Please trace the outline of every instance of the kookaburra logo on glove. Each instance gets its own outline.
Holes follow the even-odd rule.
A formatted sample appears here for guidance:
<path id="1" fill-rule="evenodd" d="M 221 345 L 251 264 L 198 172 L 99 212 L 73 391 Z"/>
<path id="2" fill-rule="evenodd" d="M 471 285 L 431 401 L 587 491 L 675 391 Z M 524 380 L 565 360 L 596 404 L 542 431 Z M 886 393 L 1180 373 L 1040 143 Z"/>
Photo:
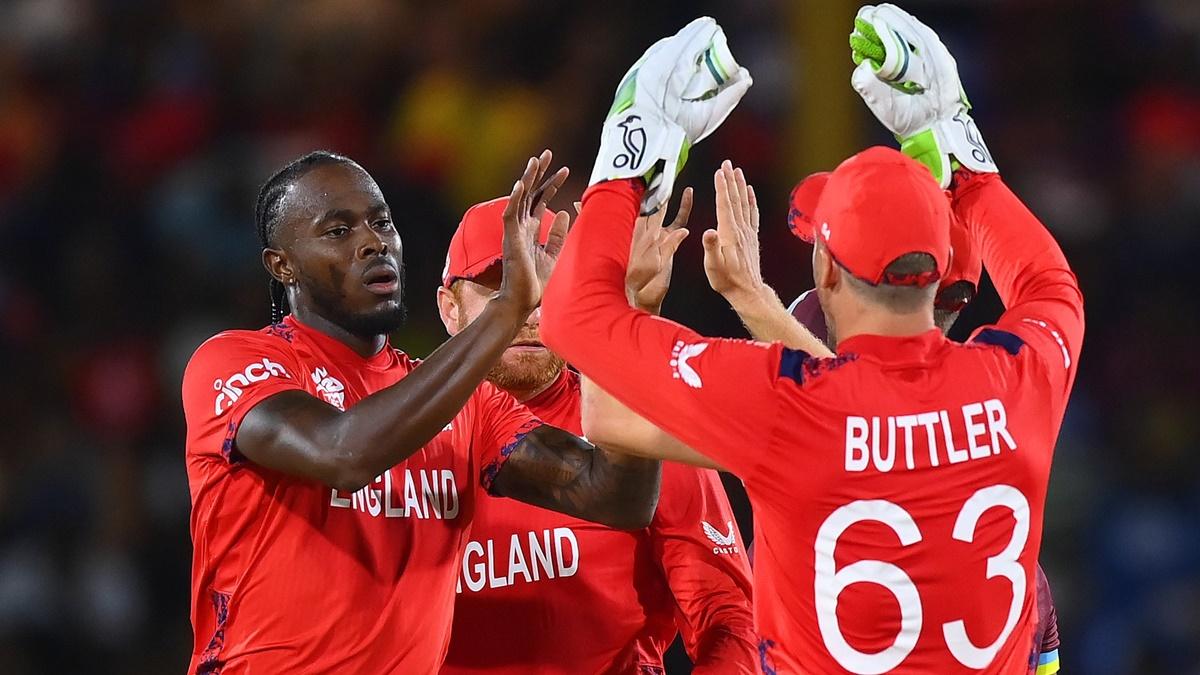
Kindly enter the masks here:
<path id="1" fill-rule="evenodd" d="M 616 156 L 613 163 L 614 168 L 637 170 L 644 158 L 646 146 L 646 131 L 640 123 L 642 118 L 637 115 L 631 115 L 617 125 L 623 130 L 622 143 L 626 152 Z"/>

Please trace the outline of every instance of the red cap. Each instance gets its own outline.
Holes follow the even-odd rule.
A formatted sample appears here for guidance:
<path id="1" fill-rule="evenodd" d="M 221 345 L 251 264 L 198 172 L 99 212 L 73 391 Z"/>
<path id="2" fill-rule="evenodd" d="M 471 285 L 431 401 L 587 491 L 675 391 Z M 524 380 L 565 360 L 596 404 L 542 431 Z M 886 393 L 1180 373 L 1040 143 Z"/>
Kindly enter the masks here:
<path id="1" fill-rule="evenodd" d="M 831 172 L 817 172 L 806 177 L 795 186 L 790 195 L 787 223 L 790 230 L 793 234 L 809 244 L 814 243 L 814 233 L 815 225 L 813 218 L 821 195 L 831 175 Z"/>
<path id="2" fill-rule="evenodd" d="M 857 277 L 873 284 L 883 283 L 922 286 L 938 281 L 948 271 L 951 248 L 950 233 L 951 214 L 949 202 L 927 168 L 893 149 L 877 146 L 863 151 L 842 162 L 832 174 L 824 188 L 813 219 L 819 235 L 834 259 Z M 885 268 L 901 256 L 911 253 L 926 253 L 935 259 L 934 272 L 903 279 L 884 279 Z"/>
<path id="3" fill-rule="evenodd" d="M 509 200 L 507 196 L 494 199 L 474 205 L 467 210 L 450 242 L 443 274 L 443 285 L 449 287 L 456 279 L 473 279 L 502 258 L 503 226 L 503 213 Z M 555 216 L 554 210 L 546 209 L 543 215 L 538 237 L 539 244 L 545 245 Z"/>
<path id="4" fill-rule="evenodd" d="M 818 172 L 808 176 L 800 181 L 791 192 L 788 216 L 788 228 L 795 236 L 810 244 L 814 242 L 814 224 L 813 217 L 824 188 L 830 177 L 831 172 Z M 967 281 L 977 290 L 982 270 L 982 261 L 965 225 L 951 211 L 951 222 L 950 237 L 952 253 L 949 269 L 940 281 L 939 288 L 945 288 L 959 281 Z"/>

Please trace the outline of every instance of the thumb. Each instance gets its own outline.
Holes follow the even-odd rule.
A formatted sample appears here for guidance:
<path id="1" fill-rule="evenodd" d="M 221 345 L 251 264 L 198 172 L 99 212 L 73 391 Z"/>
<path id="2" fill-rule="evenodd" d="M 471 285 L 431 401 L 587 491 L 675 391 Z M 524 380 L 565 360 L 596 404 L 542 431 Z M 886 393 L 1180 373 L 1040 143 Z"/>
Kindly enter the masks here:
<path id="1" fill-rule="evenodd" d="M 853 69 L 851 80 L 851 85 L 868 104 L 879 98 L 880 88 L 889 86 L 878 77 L 869 62 L 864 61 Z"/>
<path id="2" fill-rule="evenodd" d="M 721 263 L 723 258 L 719 241 L 719 237 L 717 231 L 713 229 L 707 229 L 702 236 L 702 241 L 706 266 L 707 267 L 710 261 L 715 264 Z"/>
<path id="3" fill-rule="evenodd" d="M 668 231 L 663 242 L 663 250 L 668 257 L 673 256 L 690 232 L 682 228 Z"/>
<path id="4" fill-rule="evenodd" d="M 562 250 L 569 227 L 570 219 L 568 212 L 564 211 L 560 211 L 555 214 L 554 219 L 548 234 L 547 242 L 544 249 L 547 255 L 553 258 L 557 256 Z"/>

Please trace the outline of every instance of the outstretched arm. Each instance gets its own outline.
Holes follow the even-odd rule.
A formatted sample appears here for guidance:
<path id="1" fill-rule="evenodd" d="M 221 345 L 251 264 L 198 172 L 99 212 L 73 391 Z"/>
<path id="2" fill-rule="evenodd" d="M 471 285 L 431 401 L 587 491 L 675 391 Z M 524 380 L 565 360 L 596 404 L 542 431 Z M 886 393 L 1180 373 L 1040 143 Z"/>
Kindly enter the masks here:
<path id="1" fill-rule="evenodd" d="M 542 211 L 568 176 L 565 168 L 552 175 L 541 191 L 536 190 L 549 169 L 552 154 L 546 150 L 540 157 L 531 159 L 521 179 L 515 184 L 506 217 L 503 250 L 504 281 L 501 289 L 474 323 L 442 345 L 405 379 L 368 397 L 344 412 L 300 390 L 288 390 L 269 397 L 249 409 L 236 432 L 236 448 L 241 454 L 260 465 L 292 475 L 317 480 L 343 491 L 355 491 L 389 468 L 419 450 L 455 416 L 516 335 L 528 315 L 540 300 L 542 282 L 537 278 L 540 256 L 555 256 L 565 234 L 565 222 L 543 253 L 536 244 Z"/>
<path id="2" fill-rule="evenodd" d="M 705 250 L 704 265 L 710 285 L 728 301 L 755 340 L 781 343 L 790 349 L 806 352 L 813 357 L 825 357 L 834 355 L 826 345 L 795 319 L 783 304 L 774 290 L 762 280 L 759 247 L 759 210 L 754 187 L 748 184 L 741 168 L 735 169 L 727 159 L 713 177 L 716 199 L 717 229 L 704 232 L 703 242 Z"/>
<path id="3" fill-rule="evenodd" d="M 708 468 L 719 468 L 709 459 L 698 453 L 631 410 L 595 384 L 590 378 L 582 376 L 582 422 L 585 435 L 595 443 L 612 451 L 637 456 L 647 455 Z M 674 255 L 688 232 L 686 228 L 693 204 L 693 192 L 690 187 L 683 190 L 677 215 L 670 225 L 664 228 L 665 208 L 650 216 L 639 217 L 635 223 L 626 278 L 626 288 L 631 306 L 651 314 L 658 315 L 670 284 Z"/>

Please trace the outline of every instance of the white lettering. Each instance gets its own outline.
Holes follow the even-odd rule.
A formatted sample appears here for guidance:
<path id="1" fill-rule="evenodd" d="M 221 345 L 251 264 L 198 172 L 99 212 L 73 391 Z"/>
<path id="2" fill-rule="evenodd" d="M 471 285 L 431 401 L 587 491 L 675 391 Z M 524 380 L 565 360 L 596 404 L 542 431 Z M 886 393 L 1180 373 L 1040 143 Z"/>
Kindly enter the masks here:
<path id="1" fill-rule="evenodd" d="M 939 466 L 934 428 L 934 424 L 938 421 L 939 417 L 936 412 L 928 412 L 917 415 L 917 423 L 923 425 L 926 429 L 928 441 L 928 447 L 931 466 L 935 467 Z"/>
<path id="2" fill-rule="evenodd" d="M 1003 437 L 1010 450 L 1016 450 L 1017 446 L 1014 440 L 1006 428 L 1006 411 L 1001 401 L 997 399 L 990 399 L 983 402 L 992 443 L 993 453 L 1000 454 L 1000 449 L 998 438 Z"/>
<path id="3" fill-rule="evenodd" d="M 331 490 L 331 498 L 330 505 L 334 507 L 343 508 L 351 508 L 351 503 L 350 499 L 344 497 L 340 497 L 337 489 L 335 488 Z"/>
<path id="4" fill-rule="evenodd" d="M 877 438 L 874 444 L 874 461 L 875 467 L 878 471 L 885 472 L 891 471 L 894 465 L 895 457 L 896 423 L 894 417 L 888 416 L 888 431 L 887 454 L 886 458 L 881 457 L 879 450 L 880 445 Z M 876 433 L 878 437 L 878 430 Z"/>
<path id="5" fill-rule="evenodd" d="M 482 546 L 477 542 L 471 541 L 466 545 L 463 561 L 463 574 L 466 579 L 469 590 L 473 592 L 478 592 L 485 586 L 485 564 L 482 560 L 472 565 L 469 561 L 471 554 L 482 557 L 484 553 Z M 475 576 L 470 573 L 474 570 Z"/>
<path id="6" fill-rule="evenodd" d="M 507 586 L 508 582 L 505 576 L 496 577 L 495 568 L 495 559 L 493 547 L 493 540 L 489 539 L 486 542 L 488 579 L 488 584 L 490 588 L 498 588 Z"/>
<path id="7" fill-rule="evenodd" d="M 849 415 L 846 420 L 846 457 L 845 466 L 847 471 L 856 472 L 866 470 L 868 459 L 868 452 L 867 437 L 869 433 L 866 418 Z"/>
<path id="8" fill-rule="evenodd" d="M 991 446 L 985 443 L 981 445 L 977 443 L 977 438 L 987 430 L 985 424 L 975 421 L 975 417 L 983 413 L 984 409 L 981 403 L 976 402 L 962 406 L 963 417 L 965 422 L 968 447 L 971 459 L 981 459 L 991 454 Z"/>
<path id="9" fill-rule="evenodd" d="M 442 519 L 442 505 L 438 494 L 436 477 L 434 477 L 431 484 L 430 478 L 427 472 L 421 471 L 420 474 L 421 478 L 423 503 L 426 513 L 432 512 L 436 519 Z"/>
<path id="10" fill-rule="evenodd" d="M 549 530 L 542 530 L 543 541 L 539 542 L 536 532 L 529 532 L 528 536 L 530 545 L 531 557 L 533 561 L 532 570 L 533 577 L 535 581 L 539 580 L 539 563 L 547 579 L 555 579 L 555 569 L 552 563 L 552 551 Z"/>
<path id="11" fill-rule="evenodd" d="M 573 576 L 577 571 L 579 563 L 579 552 L 578 543 L 572 530 L 568 528 L 555 528 L 554 532 L 556 561 L 558 565 L 560 577 L 566 577 Z M 571 561 L 570 566 L 565 565 L 562 544 L 564 540 L 569 541 L 571 550 Z"/>
<path id="12" fill-rule="evenodd" d="M 420 505 L 411 471 L 406 469 L 405 474 L 405 517 L 426 518 L 425 514 L 421 512 Z"/>
<path id="13" fill-rule="evenodd" d="M 939 415 L 943 431 L 948 459 L 951 464 L 960 463 L 969 459 L 967 451 L 962 449 L 956 449 L 951 433 L 948 411 L 942 410 Z"/>
<path id="14" fill-rule="evenodd" d="M 392 500 L 393 492 L 392 471 L 389 470 L 384 473 L 385 482 L 384 493 L 384 516 L 387 518 L 395 518 L 404 517 L 405 513 L 404 509 L 394 506 Z"/>
<path id="15" fill-rule="evenodd" d="M 917 423 L 917 415 L 902 415 L 895 418 L 896 427 L 904 429 L 905 435 L 905 447 L 906 463 L 907 469 L 911 470 L 915 468 L 913 452 L 913 430 Z"/>
<path id="16" fill-rule="evenodd" d="M 507 581 L 510 585 L 514 583 L 515 576 L 519 573 L 523 574 L 526 584 L 531 582 L 530 572 L 528 567 L 520 544 L 519 535 L 513 533 L 511 537 L 509 553 Z"/>
<path id="17" fill-rule="evenodd" d="M 442 485 L 441 498 L 444 500 L 442 510 L 443 518 L 448 519 L 453 519 L 459 514 L 459 502 L 455 479 L 452 471 L 444 469 L 441 472 Z"/>

